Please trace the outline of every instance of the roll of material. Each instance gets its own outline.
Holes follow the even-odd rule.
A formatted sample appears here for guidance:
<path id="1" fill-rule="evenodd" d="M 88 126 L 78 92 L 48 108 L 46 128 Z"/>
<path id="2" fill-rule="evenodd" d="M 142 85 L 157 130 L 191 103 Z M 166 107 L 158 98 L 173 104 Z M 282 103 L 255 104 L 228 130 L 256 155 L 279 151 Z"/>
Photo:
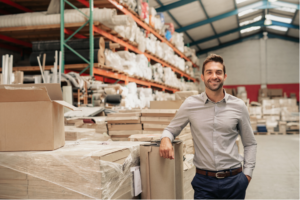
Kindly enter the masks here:
<path id="1" fill-rule="evenodd" d="M 105 103 L 107 103 L 111 104 L 116 105 L 120 104 L 122 99 L 122 95 L 118 94 L 114 95 L 107 95 L 105 99 Z"/>
<path id="2" fill-rule="evenodd" d="M 48 65 L 53 65 L 53 64 L 55 60 L 54 55 L 55 57 L 55 51 L 42 51 L 38 52 L 32 52 L 32 54 L 30 56 L 30 65 L 33 66 L 38 66 L 38 64 L 37 57 L 42 55 L 45 54 L 47 55 L 45 64 Z M 70 51 L 66 51 L 64 56 L 65 62 L 65 64 L 72 64 L 87 63 L 83 60 L 78 56 L 72 52 Z M 83 50 L 77 50 L 78 55 L 79 54 L 87 60 L 91 59 L 90 58 L 90 51 L 89 49 L 85 49 Z M 95 49 L 94 52 L 94 63 L 96 63 L 100 62 L 100 58 L 97 56 L 98 54 L 99 49 Z"/>
<path id="3" fill-rule="evenodd" d="M 50 41 L 40 41 L 32 42 L 32 50 L 33 52 L 50 51 L 60 50 L 60 40 L 54 40 Z M 76 50 L 85 50 L 89 49 L 89 40 L 88 38 L 86 39 L 79 39 L 69 40 L 67 43 L 67 45 Z M 102 38 L 94 38 L 94 49 L 100 49 L 102 45 L 103 48 L 104 46 L 104 42 Z M 67 49 L 66 47 L 66 51 L 70 51 Z"/>

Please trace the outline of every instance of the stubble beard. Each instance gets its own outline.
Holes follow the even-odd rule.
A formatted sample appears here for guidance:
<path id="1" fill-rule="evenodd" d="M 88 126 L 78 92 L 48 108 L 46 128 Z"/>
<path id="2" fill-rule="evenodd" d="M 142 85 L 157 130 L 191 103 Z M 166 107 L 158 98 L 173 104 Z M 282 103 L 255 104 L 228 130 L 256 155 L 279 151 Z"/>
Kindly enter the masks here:
<path id="1" fill-rule="evenodd" d="M 223 83 L 221 80 L 220 83 L 217 88 L 213 89 L 215 88 L 211 88 L 208 82 L 209 81 L 205 82 L 205 84 L 206 88 L 207 88 L 212 91 L 217 91 L 221 89 L 223 85 Z"/>

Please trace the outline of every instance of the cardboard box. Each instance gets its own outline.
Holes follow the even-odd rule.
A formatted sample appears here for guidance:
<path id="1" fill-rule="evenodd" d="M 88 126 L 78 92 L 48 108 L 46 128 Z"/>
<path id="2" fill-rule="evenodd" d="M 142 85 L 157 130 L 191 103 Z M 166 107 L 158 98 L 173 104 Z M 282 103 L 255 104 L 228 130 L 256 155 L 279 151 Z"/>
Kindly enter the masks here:
<path id="1" fill-rule="evenodd" d="M 141 173 L 142 185 L 143 191 L 141 195 L 142 199 L 184 199 L 183 184 L 183 144 L 179 141 L 174 141 L 173 144 L 175 159 L 172 160 L 161 157 L 159 153 L 159 142 L 148 145 L 142 145 L 140 148 L 140 161 Z"/>
<path id="2" fill-rule="evenodd" d="M 115 131 L 130 130 L 142 130 L 142 124 L 108 124 L 108 130 L 111 131 Z"/>
<path id="3" fill-rule="evenodd" d="M 227 93 L 231 95 L 236 96 L 237 94 L 236 89 L 234 88 L 224 88 L 226 92 Z"/>
<path id="4" fill-rule="evenodd" d="M 185 101 L 181 100 L 177 100 L 179 101 L 151 101 L 150 104 L 150 109 L 179 109 L 182 104 Z"/>
<path id="5" fill-rule="evenodd" d="M 268 97 L 269 96 L 268 93 L 268 89 L 266 88 L 262 88 L 264 89 L 259 89 L 259 96 L 262 97 Z"/>
<path id="6" fill-rule="evenodd" d="M 278 96 L 282 96 L 283 94 L 283 90 L 281 89 L 269 89 L 269 96 L 273 96 L 271 97 Z"/>
<path id="7" fill-rule="evenodd" d="M 79 109 L 62 100 L 62 92 L 59 84 L 29 84 L 27 85 L 4 85 L 0 86 L 0 125 L 1 129 L 0 134 L 0 151 L 26 151 L 49 150 L 53 150 L 61 147 L 65 145 L 64 122 L 64 106 L 73 110 L 79 110 Z"/>

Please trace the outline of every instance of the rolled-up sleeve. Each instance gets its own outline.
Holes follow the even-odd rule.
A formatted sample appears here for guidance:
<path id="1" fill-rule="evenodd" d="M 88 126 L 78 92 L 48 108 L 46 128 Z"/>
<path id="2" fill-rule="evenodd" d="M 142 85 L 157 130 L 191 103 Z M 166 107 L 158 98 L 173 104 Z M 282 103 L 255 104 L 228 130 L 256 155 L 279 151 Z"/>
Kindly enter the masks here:
<path id="1" fill-rule="evenodd" d="M 188 112 L 188 106 L 189 98 L 187 98 L 183 103 L 176 114 L 172 121 L 170 123 L 164 130 L 162 134 L 161 139 L 165 137 L 168 137 L 172 141 L 177 137 L 185 126 L 189 123 Z"/>
<path id="2" fill-rule="evenodd" d="M 253 131 L 251 126 L 250 119 L 247 109 L 246 105 L 242 105 L 242 110 L 238 125 L 241 138 L 244 148 L 244 167 L 243 171 L 245 175 L 252 177 L 252 174 L 255 167 L 256 161 L 257 143 L 255 139 Z"/>

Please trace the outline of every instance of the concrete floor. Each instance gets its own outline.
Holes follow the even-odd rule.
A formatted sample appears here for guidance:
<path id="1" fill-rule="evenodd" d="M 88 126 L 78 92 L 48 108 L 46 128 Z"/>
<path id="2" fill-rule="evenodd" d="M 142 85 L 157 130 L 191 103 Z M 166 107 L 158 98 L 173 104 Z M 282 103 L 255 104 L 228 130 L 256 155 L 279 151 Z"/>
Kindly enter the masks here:
<path id="1" fill-rule="evenodd" d="M 258 144 L 257 150 L 257 154 L 256 165 L 253 175 L 253 177 L 250 183 L 246 192 L 246 199 L 299 199 L 299 135 L 256 135 L 257 144 Z"/>

